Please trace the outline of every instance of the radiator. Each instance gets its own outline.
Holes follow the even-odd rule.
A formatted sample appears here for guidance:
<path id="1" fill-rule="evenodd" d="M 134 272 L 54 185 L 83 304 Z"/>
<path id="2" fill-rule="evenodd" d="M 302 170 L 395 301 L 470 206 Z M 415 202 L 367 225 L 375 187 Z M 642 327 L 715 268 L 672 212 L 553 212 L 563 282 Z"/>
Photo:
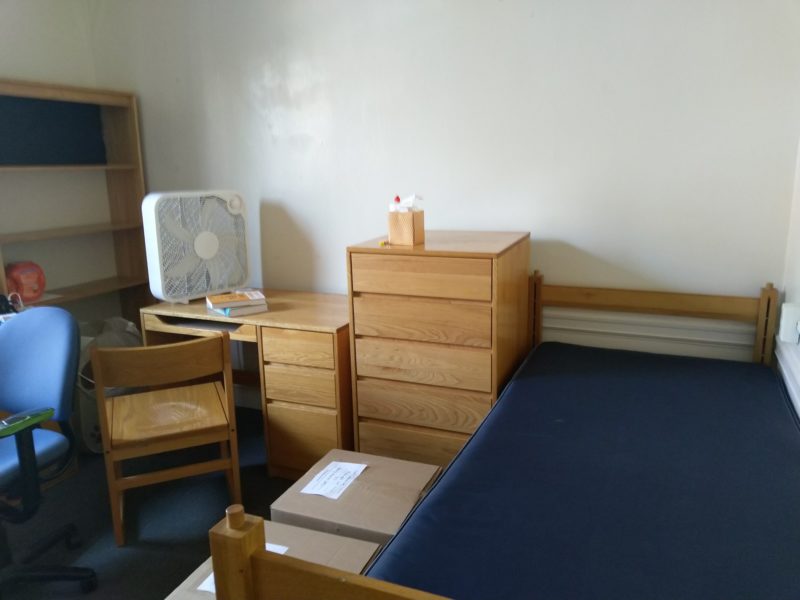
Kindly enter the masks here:
<path id="1" fill-rule="evenodd" d="M 557 341 L 599 347 L 723 359 L 747 361 L 752 360 L 755 329 L 753 324 L 731 321 L 685 317 L 610 312 L 550 307 L 543 310 L 542 341 Z"/>

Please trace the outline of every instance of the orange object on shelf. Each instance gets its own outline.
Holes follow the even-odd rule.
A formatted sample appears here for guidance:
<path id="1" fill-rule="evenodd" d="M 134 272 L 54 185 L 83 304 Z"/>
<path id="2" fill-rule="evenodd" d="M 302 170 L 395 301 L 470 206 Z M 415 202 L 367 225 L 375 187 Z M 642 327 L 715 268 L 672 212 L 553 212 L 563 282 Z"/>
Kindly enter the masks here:
<path id="1" fill-rule="evenodd" d="M 37 264 L 31 261 L 25 261 L 21 262 L 17 262 L 6 265 L 5 272 L 9 294 L 17 292 L 24 302 L 33 302 L 39 299 L 44 293 L 46 282 L 44 273 L 41 267 Z"/>

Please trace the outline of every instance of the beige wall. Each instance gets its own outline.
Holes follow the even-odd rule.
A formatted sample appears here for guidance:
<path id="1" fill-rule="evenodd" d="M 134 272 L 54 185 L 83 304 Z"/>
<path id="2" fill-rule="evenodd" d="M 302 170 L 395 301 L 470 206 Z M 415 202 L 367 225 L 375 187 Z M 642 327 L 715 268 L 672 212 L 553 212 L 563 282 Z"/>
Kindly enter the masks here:
<path id="1" fill-rule="evenodd" d="M 278 1 L 150 0 L 0 0 L 17 24 L 0 18 L 0 43 L 25 20 L 48 32 L 37 43 L 17 34 L 18 56 L 0 58 L 1 74 L 133 89 L 140 95 L 148 182 L 151 189 L 232 188 L 242 191 L 249 204 L 251 264 L 255 284 L 332 291 L 346 290 L 345 246 L 385 232 L 385 207 L 391 197 L 416 192 L 425 197 L 427 225 L 432 228 L 532 230 L 534 263 L 550 281 L 750 294 L 768 279 L 782 286 L 786 253 L 800 125 L 800 9 L 794 0 L 662 2 L 397 0 Z M 50 24 L 53 9 L 76 23 L 70 35 Z"/>

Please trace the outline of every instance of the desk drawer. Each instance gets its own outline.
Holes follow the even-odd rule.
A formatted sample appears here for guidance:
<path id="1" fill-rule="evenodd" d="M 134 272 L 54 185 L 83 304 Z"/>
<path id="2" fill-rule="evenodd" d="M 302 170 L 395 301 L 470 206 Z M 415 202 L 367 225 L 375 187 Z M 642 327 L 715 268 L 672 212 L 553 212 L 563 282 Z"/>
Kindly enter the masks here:
<path id="1" fill-rule="evenodd" d="M 375 338 L 361 338 L 355 340 L 357 372 L 358 376 L 379 378 L 485 392 L 491 392 L 491 370 L 492 358 L 490 350 L 416 342 Z"/>
<path id="2" fill-rule="evenodd" d="M 409 383 L 375 379 L 362 379 L 357 382 L 358 417 L 429 427 L 471 434 L 476 428 L 491 408 L 491 395 L 477 392 L 419 385 Z"/>
<path id="3" fill-rule="evenodd" d="M 467 302 L 456 300 L 446 300 L 370 294 L 361 294 L 353 298 L 354 321 L 355 333 L 361 335 L 443 343 L 487 348 L 491 348 L 491 306 L 487 303 Z"/>
<path id="4" fill-rule="evenodd" d="M 332 408 L 336 408 L 335 372 L 332 370 L 271 363 L 264 365 L 264 378 L 266 397 L 271 400 L 276 400 Z"/>
<path id="5" fill-rule="evenodd" d="M 273 402 L 267 404 L 269 460 L 270 465 L 301 471 L 306 471 L 330 450 L 340 446 L 337 431 L 337 419 L 335 411 Z"/>
<path id="6" fill-rule="evenodd" d="M 315 332 L 267 327 L 261 327 L 263 358 L 264 362 L 274 362 L 305 366 L 334 369 L 334 346 L 332 334 Z"/>
<path id="7" fill-rule="evenodd" d="M 447 465 L 466 442 L 469 436 L 463 434 L 369 421 L 359 423 L 359 451 L 365 453 L 391 457 L 429 464 L 435 464 L 443 467 Z"/>
<path id="8" fill-rule="evenodd" d="M 147 331 L 152 331 L 197 337 L 209 337 L 223 331 L 228 331 L 232 340 L 251 342 L 257 342 L 256 325 L 250 324 L 241 324 L 226 320 L 213 320 L 185 319 L 178 317 L 164 317 L 143 312 L 142 317 L 143 328 Z"/>
<path id="9" fill-rule="evenodd" d="M 443 257 L 423 257 L 403 255 L 394 256 L 374 254 L 361 254 L 355 253 L 351 255 L 352 287 L 354 292 L 370 292 L 401 295 L 488 301 L 492 299 L 492 263 L 491 259 Z"/>

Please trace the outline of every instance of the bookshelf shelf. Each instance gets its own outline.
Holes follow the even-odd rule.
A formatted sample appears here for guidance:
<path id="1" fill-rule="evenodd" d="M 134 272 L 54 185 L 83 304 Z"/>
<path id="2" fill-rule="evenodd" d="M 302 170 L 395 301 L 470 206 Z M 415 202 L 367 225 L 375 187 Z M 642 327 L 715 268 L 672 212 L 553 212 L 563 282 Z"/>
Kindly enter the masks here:
<path id="1" fill-rule="evenodd" d="M 6 265 L 2 252 L 9 246 L 26 244 L 5 252 L 10 256 L 24 251 L 39 255 L 38 261 L 45 272 L 56 272 L 68 286 L 45 290 L 45 297 L 31 305 L 60 304 L 118 291 L 121 315 L 132 321 L 138 321 L 138 309 L 153 301 L 149 294 L 140 207 L 145 192 L 136 97 L 130 93 L 0 79 L 0 182 L 16 173 L 34 173 L 36 178 L 8 179 L 28 191 L 34 181 L 37 187 L 31 193 L 0 197 L 4 216 L 0 238 L 0 265 Z M 95 207 L 105 204 L 100 211 L 83 209 L 85 223 L 76 223 L 70 213 L 70 225 L 58 226 L 59 215 L 70 210 L 60 197 L 62 186 L 97 181 Z M 109 266 L 117 271 L 113 276 L 81 281 L 92 277 L 92 260 L 85 255 L 87 245 L 91 250 L 97 242 L 99 251 L 110 252 L 113 245 L 114 262 L 93 274 L 106 275 Z M 55 210 L 41 216 L 25 207 L 29 201 L 35 206 L 52 206 Z M 113 236 L 99 242 L 77 241 L 81 238 L 110 232 Z M 42 244 L 50 240 L 76 240 L 58 246 L 57 253 Z M 0 294 L 9 292 L 4 268 L 0 268 Z M 16 215 L 25 213 L 25 227 L 14 232 Z M 61 173 L 56 179 L 38 178 L 38 174 Z M 53 258 L 53 265 L 46 264 L 49 257 Z M 85 256 L 69 254 L 83 251 Z M 87 196 L 72 196 L 76 200 Z"/>

